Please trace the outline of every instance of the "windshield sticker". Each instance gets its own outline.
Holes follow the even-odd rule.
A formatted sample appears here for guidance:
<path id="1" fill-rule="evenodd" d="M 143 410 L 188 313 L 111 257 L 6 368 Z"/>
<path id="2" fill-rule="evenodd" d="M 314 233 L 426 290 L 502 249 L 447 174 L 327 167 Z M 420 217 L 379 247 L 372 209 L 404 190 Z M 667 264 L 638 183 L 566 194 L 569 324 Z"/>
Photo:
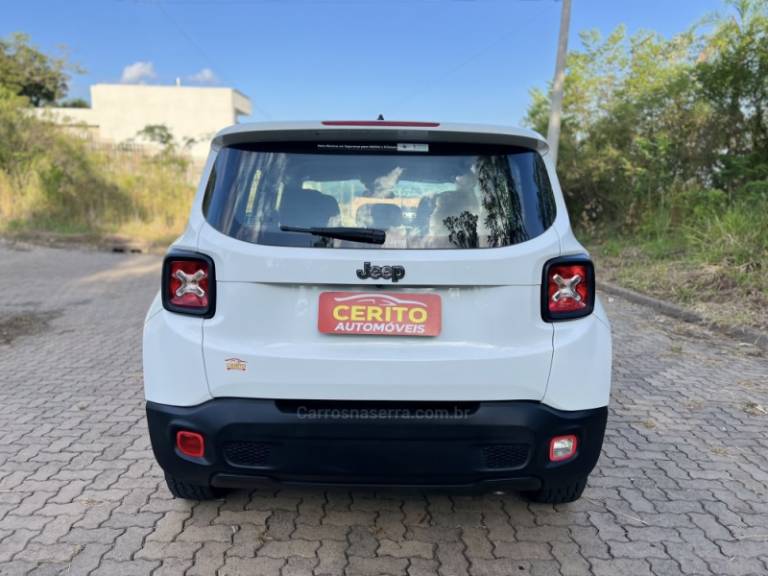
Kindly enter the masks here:
<path id="1" fill-rule="evenodd" d="M 410 153 L 417 152 L 429 152 L 429 144 L 420 143 L 375 144 L 374 144 L 322 143 L 317 144 L 317 151 L 336 152 L 368 153 L 383 152 L 406 152 Z"/>
<path id="2" fill-rule="evenodd" d="M 328 151 L 355 152 L 396 152 L 398 147 L 393 144 L 317 144 L 317 150 Z"/>
<path id="3" fill-rule="evenodd" d="M 397 152 L 429 152 L 429 144 L 404 143 L 397 143 Z"/>

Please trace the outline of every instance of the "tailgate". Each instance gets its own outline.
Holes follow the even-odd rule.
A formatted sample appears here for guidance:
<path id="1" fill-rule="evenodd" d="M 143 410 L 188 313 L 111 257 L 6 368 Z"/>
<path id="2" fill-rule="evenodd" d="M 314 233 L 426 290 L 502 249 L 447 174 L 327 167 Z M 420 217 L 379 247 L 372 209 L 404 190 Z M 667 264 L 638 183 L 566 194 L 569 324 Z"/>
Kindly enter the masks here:
<path id="1" fill-rule="evenodd" d="M 211 246 L 217 269 L 217 315 L 204 322 L 204 356 L 210 391 L 214 397 L 309 399 L 428 400 L 540 400 L 544 395 L 552 358 L 553 327 L 540 319 L 540 273 L 547 253 L 557 252 L 558 242 L 554 230 L 521 245 L 491 250 L 453 251 L 378 251 L 374 256 L 376 263 L 402 265 L 408 273 L 399 283 L 374 284 L 372 280 L 360 280 L 355 273 L 371 255 L 365 250 L 326 250 L 261 246 L 233 240 L 204 225 L 201 245 Z M 319 325 L 321 295 L 325 293 L 362 293 L 398 302 L 440 298 L 439 332 L 432 336 L 323 333 Z"/>

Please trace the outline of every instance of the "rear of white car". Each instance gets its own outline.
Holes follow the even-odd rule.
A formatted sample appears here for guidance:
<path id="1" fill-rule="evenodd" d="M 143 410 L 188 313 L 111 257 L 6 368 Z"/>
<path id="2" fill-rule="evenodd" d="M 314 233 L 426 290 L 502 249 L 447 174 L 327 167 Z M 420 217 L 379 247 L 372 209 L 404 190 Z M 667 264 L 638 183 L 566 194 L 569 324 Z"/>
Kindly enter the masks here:
<path id="1" fill-rule="evenodd" d="M 541 138 L 532 132 L 494 127 L 377 121 L 235 126 L 216 135 L 185 234 L 169 249 L 163 269 L 162 289 L 148 313 L 144 338 L 145 389 L 152 446 L 175 495 L 192 498 L 212 497 L 218 488 L 247 487 L 260 482 L 513 488 L 547 502 L 577 499 L 600 453 L 610 387 L 610 329 L 595 292 L 593 266 L 571 231 L 561 192 Z"/>

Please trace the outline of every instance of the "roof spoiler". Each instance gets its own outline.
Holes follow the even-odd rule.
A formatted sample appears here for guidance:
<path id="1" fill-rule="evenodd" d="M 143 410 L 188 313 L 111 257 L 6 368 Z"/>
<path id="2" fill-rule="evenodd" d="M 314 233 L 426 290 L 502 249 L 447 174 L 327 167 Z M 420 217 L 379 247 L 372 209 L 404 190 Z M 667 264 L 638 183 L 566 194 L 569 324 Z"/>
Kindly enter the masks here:
<path id="1" fill-rule="evenodd" d="M 439 129 L 423 126 L 388 126 L 381 123 L 352 124 L 346 123 L 342 125 L 334 124 L 300 122 L 302 123 L 260 123 L 235 125 L 218 132 L 213 141 L 214 148 L 247 143 L 270 142 L 293 142 L 316 141 L 330 142 L 347 140 L 385 142 L 449 142 L 454 143 L 512 145 L 533 149 L 545 154 L 549 149 L 545 140 L 537 133 L 529 130 L 507 129 L 494 126 L 474 125 L 451 125 L 441 124 Z"/>

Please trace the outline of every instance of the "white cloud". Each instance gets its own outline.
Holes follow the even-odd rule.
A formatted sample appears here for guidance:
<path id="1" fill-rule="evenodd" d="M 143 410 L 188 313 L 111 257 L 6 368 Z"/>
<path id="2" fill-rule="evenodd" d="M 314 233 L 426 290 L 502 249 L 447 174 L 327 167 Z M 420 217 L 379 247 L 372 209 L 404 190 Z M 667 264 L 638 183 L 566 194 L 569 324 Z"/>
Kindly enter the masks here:
<path id="1" fill-rule="evenodd" d="M 152 62 L 138 61 L 125 67 L 122 72 L 121 81 L 123 83 L 141 83 L 147 79 L 151 79 L 156 77 L 154 66 Z"/>
<path id="2" fill-rule="evenodd" d="M 219 80 L 216 75 L 212 69 L 206 67 L 202 69 L 196 73 L 188 77 L 188 80 L 199 83 L 215 83 Z"/>

